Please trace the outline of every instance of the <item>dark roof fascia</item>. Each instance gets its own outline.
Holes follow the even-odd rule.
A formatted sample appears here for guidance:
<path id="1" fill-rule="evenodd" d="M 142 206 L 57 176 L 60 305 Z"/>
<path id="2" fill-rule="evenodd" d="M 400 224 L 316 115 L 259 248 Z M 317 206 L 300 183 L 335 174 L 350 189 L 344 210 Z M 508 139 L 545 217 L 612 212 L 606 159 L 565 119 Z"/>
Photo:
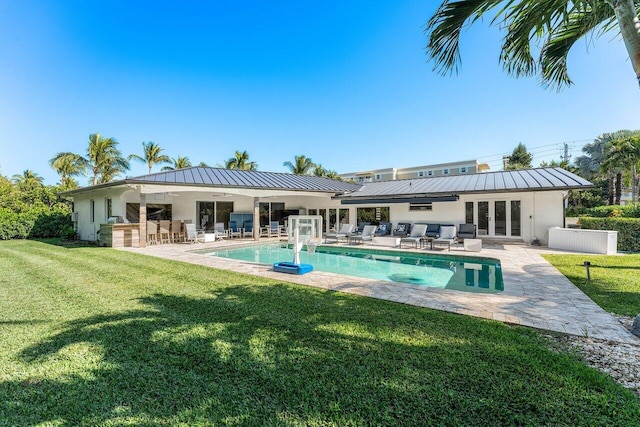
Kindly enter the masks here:
<path id="1" fill-rule="evenodd" d="M 397 198 L 393 197 L 361 198 L 352 198 L 346 199 L 338 197 L 343 205 L 358 204 L 390 203 L 425 203 L 448 202 L 459 201 L 459 195 L 451 195 L 447 196 L 439 195 L 441 196 L 421 197 L 411 197 Z"/>
<path id="2" fill-rule="evenodd" d="M 556 191 L 579 190 L 593 188 L 593 185 L 589 186 L 584 185 L 582 186 L 576 186 L 557 188 L 540 188 L 530 189 L 532 188 L 515 189 L 483 190 L 462 191 L 451 195 L 457 197 L 460 195 L 469 194 L 485 194 L 510 193 Z M 400 199 L 415 202 L 412 198 L 433 198 L 442 197 L 442 194 L 399 194 L 395 195 L 374 197 L 382 202 L 393 203 L 405 203 L 408 201 L 394 202 L 392 200 Z M 371 196 L 363 196 L 365 197 L 354 196 L 355 192 L 348 194 L 341 195 L 334 197 L 337 199 L 343 200 L 343 204 L 352 204 L 359 200 L 359 203 L 366 203 L 360 200 L 370 200 L 375 198 Z M 352 203 L 344 203 L 345 200 L 352 200 Z"/>

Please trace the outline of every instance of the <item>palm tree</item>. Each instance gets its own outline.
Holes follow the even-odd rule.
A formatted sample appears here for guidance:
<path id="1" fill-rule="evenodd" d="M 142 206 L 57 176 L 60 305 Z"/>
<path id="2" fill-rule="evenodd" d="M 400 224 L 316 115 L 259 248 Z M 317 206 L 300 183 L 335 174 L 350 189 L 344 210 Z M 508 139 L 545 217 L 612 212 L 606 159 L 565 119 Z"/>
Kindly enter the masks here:
<path id="1" fill-rule="evenodd" d="M 608 190 L 609 195 L 608 200 L 610 205 L 614 204 L 619 205 L 621 200 L 623 174 L 625 167 L 625 161 L 624 156 L 620 153 L 614 153 L 613 142 L 622 139 L 639 134 L 639 131 L 621 130 L 615 132 L 602 134 L 594 141 L 596 153 L 596 156 L 601 156 L 600 165 L 600 171 L 606 176 L 609 181 Z M 602 153 L 597 153 L 598 145 L 602 146 Z"/>
<path id="2" fill-rule="evenodd" d="M 89 163 L 81 156 L 77 154 L 69 152 L 59 152 L 49 162 L 51 167 L 60 175 L 61 179 L 60 185 L 65 188 L 69 187 L 69 180 L 72 180 L 72 176 L 85 175 Z"/>
<path id="3" fill-rule="evenodd" d="M 12 176 L 12 182 L 18 186 L 35 185 L 42 186 L 44 179 L 38 175 L 38 174 L 31 170 L 27 169 L 28 170 L 24 170 L 22 174 L 16 174 Z"/>
<path id="4" fill-rule="evenodd" d="M 148 173 L 151 174 L 153 165 L 156 164 L 166 163 L 170 163 L 171 159 L 166 155 L 160 154 L 163 150 L 159 145 L 151 141 L 146 142 L 142 142 L 143 150 L 143 156 L 139 156 L 135 154 L 129 155 L 128 160 L 135 160 L 144 163 L 148 164 Z"/>
<path id="5" fill-rule="evenodd" d="M 92 181 L 94 185 L 111 181 L 117 174 L 122 173 L 129 169 L 129 162 L 123 157 L 121 152 L 117 148 L 118 143 L 113 137 L 104 138 L 98 133 L 89 135 L 89 144 L 87 150 L 87 157 L 84 159 L 89 163 L 91 171 L 93 175 Z"/>
<path id="6" fill-rule="evenodd" d="M 327 170 L 320 164 L 314 164 L 311 171 L 311 174 L 315 176 L 322 177 L 326 177 L 327 175 Z"/>
<path id="7" fill-rule="evenodd" d="M 344 179 L 338 175 L 337 171 L 333 170 L 327 170 L 325 176 L 326 177 L 330 179 L 341 181 Z"/>
<path id="8" fill-rule="evenodd" d="M 191 162 L 189 161 L 188 157 L 184 156 L 179 156 L 176 158 L 171 159 L 173 166 L 166 166 L 162 167 L 161 171 L 168 171 L 188 168 L 192 166 Z"/>
<path id="9" fill-rule="evenodd" d="M 629 171 L 632 191 L 632 203 L 638 201 L 638 169 L 640 169 L 640 131 L 611 141 L 612 146 L 610 152 L 609 160 L 620 166 L 625 170 Z"/>
<path id="10" fill-rule="evenodd" d="M 283 167 L 284 166 L 288 167 L 293 174 L 300 175 L 308 175 L 314 166 L 312 159 L 307 157 L 303 155 L 299 155 L 294 157 L 294 162 L 287 161 L 283 163 Z"/>
<path id="11" fill-rule="evenodd" d="M 493 12 L 489 22 L 506 30 L 499 60 L 507 72 L 518 77 L 539 74 L 543 85 L 559 89 L 572 83 L 567 71 L 567 58 L 571 49 L 577 41 L 589 34 L 597 37 L 609 31 L 619 31 L 624 41 L 632 67 L 640 85 L 640 28 L 637 9 L 640 5 L 640 0 L 606 0 L 602 1 L 586 0 L 444 0 L 441 5 L 427 23 L 425 31 L 428 37 L 427 52 L 429 59 L 435 62 L 435 69 L 443 73 L 458 72 L 460 64 L 459 41 L 462 30 Z M 532 55 L 542 45 L 537 59 Z"/>
<path id="12" fill-rule="evenodd" d="M 205 162 L 200 162 L 198 165 L 198 167 L 211 167 Z"/>
<path id="13" fill-rule="evenodd" d="M 225 162 L 224 167 L 227 169 L 233 169 L 248 170 L 253 171 L 257 170 L 258 165 L 254 162 L 249 160 L 249 155 L 246 150 L 242 152 L 238 151 L 235 151 L 234 156 L 226 161 Z"/>

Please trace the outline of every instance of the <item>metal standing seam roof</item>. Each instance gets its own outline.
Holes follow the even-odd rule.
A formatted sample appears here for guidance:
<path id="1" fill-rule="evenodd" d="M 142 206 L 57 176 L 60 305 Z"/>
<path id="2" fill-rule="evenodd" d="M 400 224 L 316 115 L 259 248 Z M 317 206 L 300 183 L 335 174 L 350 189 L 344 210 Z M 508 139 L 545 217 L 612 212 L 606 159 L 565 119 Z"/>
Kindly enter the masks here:
<path id="1" fill-rule="evenodd" d="M 322 177 L 284 173 L 253 171 L 196 166 L 194 167 L 139 176 L 96 186 L 85 187 L 63 193 L 67 196 L 99 188 L 105 188 L 125 184 L 157 184 L 212 187 L 230 187 L 275 190 L 283 190 L 332 193 L 348 193 L 360 189 L 361 184 L 336 180 Z"/>
<path id="2" fill-rule="evenodd" d="M 343 199 L 358 198 L 385 197 L 389 198 L 426 195 L 498 192 L 511 192 L 557 190 L 592 188 L 594 184 L 562 168 L 554 167 L 552 168 L 543 168 L 458 175 L 440 177 L 390 181 L 384 181 L 365 184 L 357 191 L 339 197 Z"/>

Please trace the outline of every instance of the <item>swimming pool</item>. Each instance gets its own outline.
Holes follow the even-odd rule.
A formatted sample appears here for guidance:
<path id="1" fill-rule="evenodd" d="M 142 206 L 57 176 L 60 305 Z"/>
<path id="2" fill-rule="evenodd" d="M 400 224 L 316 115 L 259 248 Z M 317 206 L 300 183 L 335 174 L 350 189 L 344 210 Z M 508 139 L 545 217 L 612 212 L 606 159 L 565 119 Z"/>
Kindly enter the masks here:
<path id="1" fill-rule="evenodd" d="M 303 250 L 300 254 L 300 262 L 313 265 L 315 270 L 384 281 L 407 283 L 414 285 L 481 293 L 497 293 L 504 290 L 500 261 L 493 259 L 463 256 L 415 253 L 344 247 L 336 247 L 320 246 L 313 255 Z M 222 248 L 218 250 L 207 250 L 204 254 L 271 265 L 276 262 L 293 261 L 293 249 L 279 244 L 266 244 L 233 248 Z"/>

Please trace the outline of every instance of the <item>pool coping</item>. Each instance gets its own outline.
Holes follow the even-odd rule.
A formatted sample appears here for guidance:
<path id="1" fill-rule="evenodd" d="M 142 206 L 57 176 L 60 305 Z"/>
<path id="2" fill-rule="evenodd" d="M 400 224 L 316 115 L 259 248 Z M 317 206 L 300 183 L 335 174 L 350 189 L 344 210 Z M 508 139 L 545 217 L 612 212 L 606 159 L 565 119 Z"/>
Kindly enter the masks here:
<path id="1" fill-rule="evenodd" d="M 270 265 L 194 253 L 198 249 L 218 249 L 224 246 L 253 246 L 258 242 L 243 240 L 217 242 L 195 245 L 189 244 L 169 244 L 149 246 L 145 248 L 125 248 L 121 250 L 201 265 L 329 290 L 343 292 L 417 306 L 552 331 L 628 343 L 640 344 L 640 339 L 623 327 L 617 319 L 596 304 L 541 256 L 547 253 L 570 253 L 525 245 L 486 245 L 480 253 L 474 253 L 473 257 L 499 259 L 502 268 L 504 292 L 492 294 L 474 293 L 368 279 L 317 271 L 313 271 L 304 275 L 293 275 L 275 272 Z M 441 251 L 399 249 L 384 247 L 384 250 L 403 252 L 441 253 Z M 452 247 L 450 252 L 461 255 L 466 254 L 461 248 Z M 359 245 L 360 248 L 381 249 L 380 246 Z M 262 243 L 277 242 L 277 239 L 261 239 Z"/>

